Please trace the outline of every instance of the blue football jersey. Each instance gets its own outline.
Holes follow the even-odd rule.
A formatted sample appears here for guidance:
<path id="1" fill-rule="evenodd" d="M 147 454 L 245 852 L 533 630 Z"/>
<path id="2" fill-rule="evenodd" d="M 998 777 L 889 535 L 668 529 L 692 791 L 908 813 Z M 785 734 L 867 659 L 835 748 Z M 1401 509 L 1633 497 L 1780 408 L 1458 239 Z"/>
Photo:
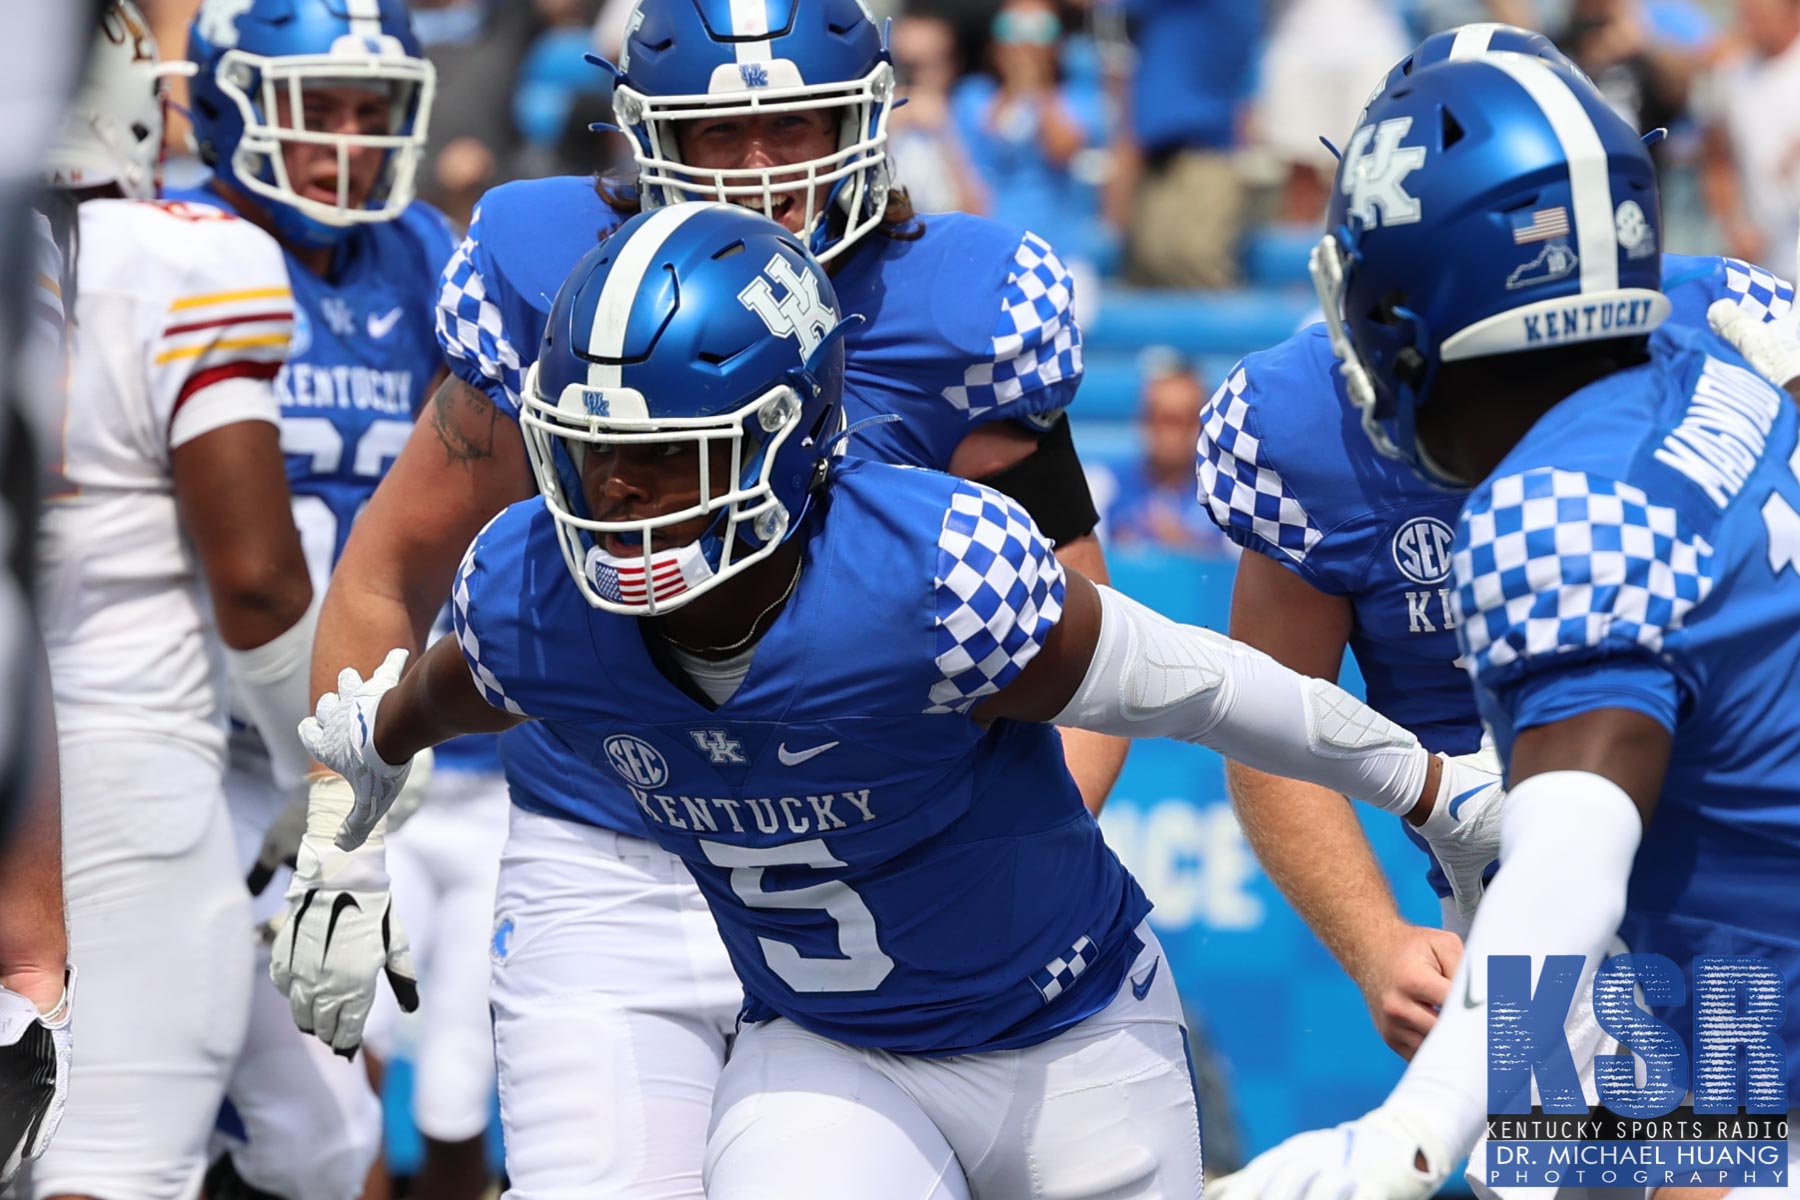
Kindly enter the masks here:
<path id="1" fill-rule="evenodd" d="M 1324 326 L 1317 323 L 1269 350 L 1250 355 L 1236 365 L 1203 408 L 1197 463 L 1199 499 L 1217 525 L 1237 544 L 1273 559 L 1323 593 L 1345 597 L 1354 609 L 1350 648 L 1365 679 L 1370 705 L 1414 732 L 1432 749 L 1458 755 L 1476 750 L 1482 733 L 1474 699 L 1458 662 L 1449 550 L 1464 495 L 1435 488 L 1404 465 L 1379 455 L 1361 428 L 1360 415 L 1346 397 Z M 1674 306 L 1670 322 L 1706 328 L 1706 307 L 1726 297 L 1770 320 L 1792 307 L 1793 288 L 1767 272 L 1736 260 L 1668 255 L 1663 257 L 1663 285 Z M 1434 862 L 1427 878 L 1440 896 L 1450 892 Z"/>
<path id="2" fill-rule="evenodd" d="M 1621 936 L 1634 951 L 1662 953 L 1684 966 L 1700 954 L 1759 954 L 1784 973 L 1790 1013 L 1800 1003 L 1800 710 L 1800 486 L 1795 405 L 1717 340 L 1696 330 L 1665 327 L 1652 338 L 1650 363 L 1614 374 L 1572 395 L 1544 416 L 1468 500 L 1454 535 L 1453 558 L 1459 632 L 1481 710 L 1506 757 L 1518 732 L 1602 708 L 1630 708 L 1648 715 L 1672 732 L 1674 746 L 1658 808 L 1636 857 Z M 1789 1097 L 1800 1102 L 1800 1039 L 1789 1039 Z M 1664 1011 L 1678 1030 L 1691 1027 L 1689 1015 L 1676 1006 Z"/>
<path id="3" fill-rule="evenodd" d="M 1017 503 L 988 488 L 932 473 L 847 458 L 836 470 L 822 515 L 802 531 L 804 564 L 794 595 L 759 643 L 741 689 L 716 708 L 698 701 L 657 670 L 637 621 L 590 608 L 565 569 L 552 520 L 540 499 L 509 507 L 475 540 L 461 569 L 453 603 L 459 640 L 477 684 L 496 707 L 535 718 L 566 758 L 590 770 L 586 791 L 564 799 L 603 825 L 619 807 L 633 811 L 649 836 L 684 859 L 709 902 L 746 993 L 749 1020 L 781 1015 L 830 1038 L 907 1053 L 946 1054 L 1033 1044 L 1109 1003 L 1140 945 L 1133 931 L 1151 907 L 1084 810 L 1053 727 L 1000 720 L 984 730 L 967 716 L 971 706 L 1017 677 L 1060 617 L 1065 579 L 1050 547 Z"/>
<path id="4" fill-rule="evenodd" d="M 833 281 L 843 313 L 862 316 L 845 338 L 845 409 L 851 424 L 891 413 L 901 419 L 860 425 L 850 438 L 850 452 L 865 458 L 942 470 L 969 429 L 992 420 L 1014 420 L 1041 425 L 1071 403 L 1081 375 L 1081 344 L 1069 272 L 1042 238 L 1019 229 L 964 214 L 936 214 L 921 219 L 919 235 L 890 238 L 876 231 L 834 267 Z M 580 257 L 621 222 L 588 176 L 507 183 L 484 196 L 467 235 L 444 273 L 436 329 L 449 369 L 516 419 L 525 372 L 535 357 L 555 294 Z M 589 790 L 585 774 L 544 727 L 531 725 L 502 737 L 502 754 L 515 797 L 541 811 L 562 811 L 637 835 L 643 833 L 641 817 L 629 806 L 599 813 L 572 798 Z"/>

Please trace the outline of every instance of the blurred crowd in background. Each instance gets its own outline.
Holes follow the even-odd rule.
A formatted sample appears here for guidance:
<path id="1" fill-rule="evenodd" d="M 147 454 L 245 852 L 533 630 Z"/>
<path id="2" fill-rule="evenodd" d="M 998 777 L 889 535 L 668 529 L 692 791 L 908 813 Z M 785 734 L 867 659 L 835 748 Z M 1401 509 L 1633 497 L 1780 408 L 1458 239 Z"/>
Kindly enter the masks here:
<path id="1" fill-rule="evenodd" d="M 891 46 L 904 103 L 891 118 L 892 156 L 919 212 L 962 210 L 990 215 L 1046 236 L 1075 273 L 1084 325 L 1115 299 L 1148 290 L 1246 299 L 1283 294 L 1269 320 L 1288 320 L 1327 199 L 1334 157 L 1380 73 L 1428 33 L 1473 20 L 1500 20 L 1544 31 L 1592 77 L 1615 107 L 1641 130 L 1667 129 L 1653 150 L 1661 172 L 1667 250 L 1735 255 L 1793 277 L 1800 208 L 1800 0 L 1040 0 L 868 0 L 876 16 L 892 18 Z M 595 172 L 629 155 L 618 135 L 589 129 L 610 122 L 610 75 L 585 57 L 617 58 L 633 0 L 414 0 L 415 23 L 440 74 L 422 195 L 465 224 L 482 192 L 511 178 Z M 1092 458 L 1112 540 L 1221 551 L 1225 543 L 1192 502 L 1193 397 L 1218 385 L 1208 368 L 1240 348 L 1202 339 L 1184 348 L 1146 342 L 1134 370 L 1109 376 L 1130 387 L 1129 410 L 1100 395 L 1095 412 L 1114 418 Z M 197 0 L 144 0 L 164 52 L 179 56 Z M 187 130 L 170 121 L 170 182 L 181 183 Z M 1107 385 L 1092 372 L 1084 400 Z"/>

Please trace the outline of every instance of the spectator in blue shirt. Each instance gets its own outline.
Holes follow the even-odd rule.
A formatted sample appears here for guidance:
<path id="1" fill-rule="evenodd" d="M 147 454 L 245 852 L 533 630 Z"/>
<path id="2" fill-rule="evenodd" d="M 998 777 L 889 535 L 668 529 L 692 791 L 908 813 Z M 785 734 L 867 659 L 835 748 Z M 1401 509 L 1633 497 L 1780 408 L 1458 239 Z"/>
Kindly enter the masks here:
<path id="1" fill-rule="evenodd" d="M 1192 456 L 1200 433 L 1200 410 L 1207 394 L 1195 369 L 1172 351 L 1159 348 L 1146 353 L 1138 422 L 1142 448 L 1141 460 L 1117 470 L 1109 484 L 1102 480 L 1094 490 L 1104 503 L 1102 534 L 1109 548 L 1123 549 L 1152 547 L 1170 551 L 1235 555 L 1235 548 L 1220 533 L 1196 498 Z"/>
<path id="2" fill-rule="evenodd" d="M 1059 67 L 1064 32 L 1055 7 L 1047 0 L 1006 0 L 992 22 L 990 53 L 993 75 L 972 75 L 958 86 L 952 100 L 963 142 L 989 194 L 991 216 L 1033 231 L 1050 242 L 1067 265 L 1078 273 L 1093 257 L 1092 234 L 1098 207 L 1094 188 L 1077 178 L 1074 160 L 1085 150 L 1104 143 L 1104 122 L 1097 94 L 1065 85 Z"/>

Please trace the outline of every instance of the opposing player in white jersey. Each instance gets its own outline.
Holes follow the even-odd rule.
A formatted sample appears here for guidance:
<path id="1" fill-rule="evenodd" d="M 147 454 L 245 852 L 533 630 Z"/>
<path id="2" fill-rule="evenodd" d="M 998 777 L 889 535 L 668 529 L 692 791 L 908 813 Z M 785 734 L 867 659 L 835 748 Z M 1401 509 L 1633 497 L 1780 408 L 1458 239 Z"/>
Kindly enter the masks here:
<path id="1" fill-rule="evenodd" d="M 433 329 L 438 277 L 455 244 L 443 215 L 413 197 L 412 181 L 425 141 L 434 79 L 401 0 L 250 0 L 202 6 L 189 35 L 191 113 L 200 154 L 213 174 L 178 198 L 234 212 L 272 235 L 283 250 L 295 297 L 296 340 L 288 362 L 276 380 L 288 481 L 315 589 L 322 593 L 352 525 L 413 427 L 415 414 L 443 372 Z M 486 983 L 488 929 L 506 804 L 495 763 L 492 784 L 468 803 L 432 805 L 423 828 L 395 838 L 395 863 L 407 876 L 405 925 L 436 936 L 415 946 L 425 969 L 445 979 L 422 1018 L 418 1116 L 431 1148 L 418 1187 L 438 1200 L 477 1195 L 486 1182 L 483 1159 L 493 1091 Z M 207 1189 L 218 1200 L 243 1184 L 293 1200 L 347 1200 L 359 1194 L 380 1146 L 380 1114 L 361 1062 L 349 1063 L 296 1030 L 284 998 L 268 983 L 266 956 L 256 967 L 250 1033 L 229 1093 L 239 1120 Z M 280 912 L 283 888 L 276 837 L 261 871 L 251 868 L 284 801 L 253 730 L 232 738 L 227 795 L 261 922 Z M 441 891 L 425 883 L 448 875 L 470 881 L 450 902 L 475 913 L 462 922 L 432 920 Z M 432 831 L 472 825 L 477 835 L 454 843 L 447 872 L 438 856 L 411 853 L 442 842 Z"/>
<path id="2" fill-rule="evenodd" d="M 64 468 L 67 488 L 44 515 L 40 598 L 61 747 L 71 958 L 82 965 L 81 1027 L 67 1113 L 57 1140 L 33 1168 L 33 1194 L 125 1200 L 192 1196 L 248 1008 L 250 919 L 223 799 L 226 682 L 264 729 L 281 730 L 305 707 L 312 592 L 288 503 L 271 383 L 290 346 L 292 298 L 278 246 L 253 226 L 210 209 L 153 202 L 162 131 L 160 64 L 143 16 L 123 1 L 106 12 L 88 87 L 51 159 L 55 182 L 80 201 Z M 286 780 L 302 780 L 308 762 L 296 739 L 274 738 L 270 747 Z"/>

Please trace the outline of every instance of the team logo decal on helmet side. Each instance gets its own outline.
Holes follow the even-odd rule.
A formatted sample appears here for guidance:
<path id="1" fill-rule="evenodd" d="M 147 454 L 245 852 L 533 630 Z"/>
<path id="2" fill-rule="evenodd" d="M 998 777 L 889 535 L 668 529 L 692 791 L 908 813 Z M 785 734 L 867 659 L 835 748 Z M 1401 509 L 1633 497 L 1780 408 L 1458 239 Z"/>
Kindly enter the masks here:
<path id="1" fill-rule="evenodd" d="M 215 46 L 228 48 L 238 44 L 237 19 L 254 5 L 254 0 L 205 0 L 197 17 L 197 26 L 200 33 Z"/>
<path id="2" fill-rule="evenodd" d="M 1426 163 L 1427 150 L 1422 146 L 1400 147 L 1399 142 L 1409 131 L 1413 122 L 1410 116 L 1381 121 L 1377 126 L 1364 125 L 1356 131 L 1346 156 L 1349 167 L 1345 172 L 1342 186 L 1345 194 L 1350 196 L 1349 212 L 1365 227 L 1416 223 L 1422 218 L 1422 204 L 1403 187 L 1406 176 Z"/>
<path id="3" fill-rule="evenodd" d="M 838 321 L 835 312 L 821 297 L 818 280 L 812 273 L 796 269 L 787 258 L 778 254 L 770 259 L 762 274 L 739 293 L 739 301 L 760 317 L 772 334 L 778 337 L 798 337 L 804 357 L 809 357 Z M 779 285 L 784 292 L 778 300 L 773 285 Z"/>

